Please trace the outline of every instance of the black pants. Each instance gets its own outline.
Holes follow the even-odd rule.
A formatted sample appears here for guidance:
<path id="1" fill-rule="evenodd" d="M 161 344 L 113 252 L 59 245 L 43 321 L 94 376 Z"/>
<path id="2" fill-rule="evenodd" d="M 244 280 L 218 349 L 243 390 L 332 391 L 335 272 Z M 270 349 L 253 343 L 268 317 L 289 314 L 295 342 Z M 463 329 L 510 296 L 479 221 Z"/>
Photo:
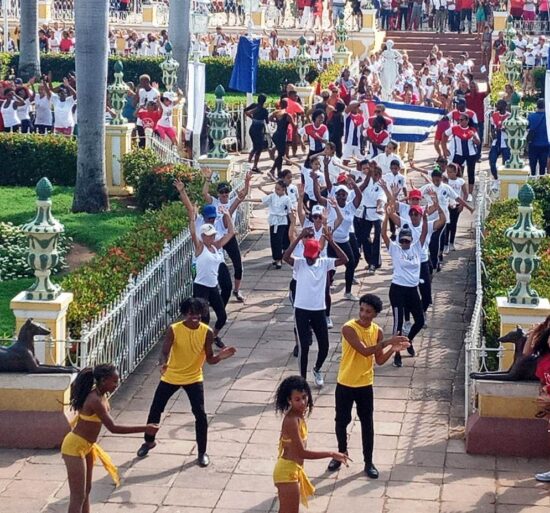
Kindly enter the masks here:
<path id="1" fill-rule="evenodd" d="M 274 172 L 280 173 L 282 169 L 283 159 L 285 155 L 286 151 L 286 139 L 284 136 L 282 140 L 278 140 L 274 138 L 273 139 L 274 144 L 277 152 L 277 155 L 274 161 L 271 171 Z"/>
<path id="2" fill-rule="evenodd" d="M 352 289 L 354 274 L 356 266 L 357 266 L 354 253 L 351 245 L 349 241 L 342 243 L 336 243 L 340 249 L 342 249 L 348 258 L 348 261 L 345 266 L 345 292 L 350 293 Z M 329 245 L 327 252 L 328 257 L 332 258 L 336 258 L 336 253 L 333 248 Z M 335 271 L 330 271 L 332 278 L 334 275 Z"/>
<path id="3" fill-rule="evenodd" d="M 354 224 L 359 247 L 363 249 L 364 257 L 368 265 L 372 265 L 379 269 L 381 265 L 380 249 L 381 245 L 381 220 L 373 221 L 355 217 Z M 371 242 L 371 232 L 374 227 L 374 237 Z"/>
<path id="4" fill-rule="evenodd" d="M 223 248 L 227 253 L 232 263 L 234 271 L 234 276 L 235 280 L 241 280 L 243 273 L 243 268 L 242 259 L 238 242 L 235 235 L 226 244 Z"/>
<path id="5" fill-rule="evenodd" d="M 453 158 L 453 162 L 462 166 L 466 163 L 467 172 L 468 178 L 468 184 L 472 186 L 475 182 L 475 167 L 477 160 L 477 155 L 467 156 L 455 155 Z"/>
<path id="6" fill-rule="evenodd" d="M 295 308 L 295 319 L 300 349 L 300 373 L 305 379 L 307 375 L 309 347 L 312 341 L 312 330 L 318 342 L 318 354 L 315 366 L 315 370 L 320 370 L 328 354 L 329 342 L 325 310 L 307 310 L 299 308 Z"/>
<path id="7" fill-rule="evenodd" d="M 442 253 L 445 237 L 444 233 L 446 225 L 443 226 L 443 227 L 433 232 L 429 244 L 430 263 L 433 269 L 436 269 L 438 264 L 440 261 L 440 257 Z"/>
<path id="8" fill-rule="evenodd" d="M 178 391 L 180 387 L 184 389 L 187 394 L 195 420 L 195 425 L 196 439 L 199 455 L 206 452 L 208 424 L 204 406 L 204 391 L 202 382 L 185 385 L 175 385 L 160 381 L 157 387 L 146 423 L 159 423 L 167 403 L 174 393 Z M 145 441 L 149 443 L 154 442 L 156 436 L 144 434 Z"/>
<path id="9" fill-rule="evenodd" d="M 449 208 L 450 217 L 450 221 L 447 225 L 447 228 L 445 234 L 445 245 L 448 245 L 450 243 L 454 244 L 457 230 L 458 221 L 461 211 L 459 208 Z"/>
<path id="10" fill-rule="evenodd" d="M 342 138 L 340 137 L 331 137 L 329 140 L 335 144 L 336 148 L 335 147 L 335 152 L 337 157 L 340 158 L 342 157 L 342 151 L 343 147 L 342 142 Z"/>
<path id="11" fill-rule="evenodd" d="M 356 269 L 359 263 L 360 259 L 360 253 L 359 244 L 355 233 L 351 232 L 349 235 L 349 243 L 354 257 L 355 263 L 355 269 Z"/>
<path id="12" fill-rule="evenodd" d="M 422 306 L 423 311 L 425 314 L 432 302 L 431 277 L 431 269 L 429 260 L 421 263 L 420 274 L 420 281 L 418 287 L 420 295 Z M 405 321 L 410 322 L 410 311 L 406 308 L 404 313 L 404 317 Z"/>
<path id="13" fill-rule="evenodd" d="M 138 144 L 140 148 L 144 148 L 146 144 L 145 135 L 145 130 L 143 126 L 136 125 L 136 131 L 139 137 Z"/>
<path id="14" fill-rule="evenodd" d="M 221 330 L 227 321 L 227 316 L 222 298 L 218 287 L 208 287 L 197 283 L 193 283 L 193 298 L 201 298 L 207 301 L 214 311 L 217 317 L 215 325 L 215 330 Z M 207 310 L 201 320 L 206 324 L 210 324 L 210 312 Z"/>
<path id="15" fill-rule="evenodd" d="M 225 262 L 221 262 L 218 271 L 218 283 L 220 291 L 220 295 L 222 299 L 225 308 L 231 296 L 232 288 L 232 282 L 229 270 Z"/>
<path id="16" fill-rule="evenodd" d="M 409 311 L 413 315 L 414 323 L 409 332 L 408 337 L 411 342 L 422 328 L 424 324 L 424 315 L 421 301 L 419 296 L 418 287 L 408 287 L 399 285 L 392 283 L 390 287 L 389 295 L 390 303 L 392 307 L 393 321 L 393 327 L 392 334 L 398 334 L 402 333 L 402 329 L 405 313 L 405 311 Z"/>
<path id="17" fill-rule="evenodd" d="M 373 388 L 371 385 L 362 387 L 350 387 L 337 383 L 335 394 L 335 407 L 336 411 L 335 422 L 335 428 L 338 445 L 338 451 L 342 453 L 347 452 L 347 427 L 352 419 L 352 408 L 354 403 L 356 404 L 357 414 L 360 421 L 363 451 L 363 455 L 365 464 L 371 464 L 372 460 L 374 441 L 373 400 Z"/>
<path id="18" fill-rule="evenodd" d="M 47 134 L 51 133 L 52 129 L 52 126 L 50 125 L 36 124 L 34 126 L 36 133 L 43 134 Z"/>
<path id="19" fill-rule="evenodd" d="M 275 226 L 270 226 L 270 242 L 272 257 L 272 261 L 281 261 L 284 249 L 285 239 L 285 234 L 288 239 L 288 225 L 277 225 Z"/>
<path id="20" fill-rule="evenodd" d="M 532 176 L 535 176 L 537 172 L 537 168 L 538 166 L 538 171 L 541 176 L 546 173 L 547 161 L 549 153 L 549 146 L 536 146 L 531 144 L 528 148 L 528 154 L 530 170 Z"/>

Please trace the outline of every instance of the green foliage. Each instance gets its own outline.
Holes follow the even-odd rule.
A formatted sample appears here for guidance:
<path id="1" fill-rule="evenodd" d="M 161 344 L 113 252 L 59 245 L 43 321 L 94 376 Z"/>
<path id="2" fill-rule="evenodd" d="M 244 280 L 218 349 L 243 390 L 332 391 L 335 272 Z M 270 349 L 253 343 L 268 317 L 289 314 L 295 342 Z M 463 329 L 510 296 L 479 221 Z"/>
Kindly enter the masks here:
<path id="1" fill-rule="evenodd" d="M 320 83 L 322 89 L 326 89 L 330 83 L 333 83 L 340 77 L 342 70 L 341 66 L 337 64 L 330 64 L 327 68 L 320 73 L 317 79 Z"/>
<path id="2" fill-rule="evenodd" d="M 550 234 L 550 176 L 546 176 L 539 179 L 530 181 L 530 184 L 534 191 L 536 200 L 542 211 L 544 222 L 544 228 L 549 236 Z"/>
<path id="3" fill-rule="evenodd" d="M 63 288 L 74 293 L 75 298 L 68 311 L 68 326 L 72 336 L 79 336 L 81 323 L 89 321 L 118 296 L 125 289 L 130 274 L 136 275 L 162 250 L 164 241 L 174 239 L 187 225 L 186 212 L 180 203 L 172 203 L 157 211 L 146 212 L 135 227 L 117 240 L 115 244 L 63 279 L 62 284 Z"/>
<path id="4" fill-rule="evenodd" d="M 538 92 L 540 96 L 544 96 L 545 88 L 545 81 L 546 67 L 535 67 L 532 71 L 535 88 Z"/>
<path id="5" fill-rule="evenodd" d="M 291 62 L 283 63 L 275 61 L 259 61 L 257 84 L 256 89 L 258 93 L 279 95 L 282 85 L 285 80 L 289 83 L 297 83 L 299 79 L 296 62 Z M 207 57 L 201 60 L 206 64 L 206 86 L 207 92 L 213 92 L 219 83 L 227 90 L 229 89 L 229 83 L 234 63 L 233 59 L 229 57 Z M 317 79 L 318 73 L 313 64 L 312 64 L 306 78 L 310 83 Z"/>
<path id="6" fill-rule="evenodd" d="M 484 328 L 488 346 L 493 347 L 498 346 L 497 340 L 499 336 L 500 324 L 499 316 L 496 307 L 496 296 L 506 296 L 509 289 L 515 285 L 515 277 L 508 260 L 512 252 L 509 240 L 504 235 L 505 230 L 516 222 L 518 211 L 518 200 L 508 200 L 494 203 L 486 220 L 484 230 L 483 258 L 486 272 L 483 277 L 483 287 L 484 291 L 483 306 L 485 313 L 485 323 Z M 550 243 L 549 239 L 544 239 L 539 250 L 540 262 L 540 267 L 532 276 L 531 286 L 543 297 L 550 297 Z M 541 206 L 536 201 L 534 213 L 534 223 L 539 227 L 544 223 Z"/>
<path id="7" fill-rule="evenodd" d="M 127 184 L 135 189 L 138 186 L 141 175 L 145 172 L 149 171 L 163 164 L 156 152 L 149 148 L 136 148 L 133 151 L 122 156 L 121 161 L 124 179 Z"/>
<path id="8" fill-rule="evenodd" d="M 10 301 L 20 292 L 30 287 L 33 283 L 35 279 L 27 278 L 11 280 L 1 282 L 0 289 L 0 337 L 5 338 L 13 337 L 15 326 L 15 318 L 10 308 Z"/>
<path id="9" fill-rule="evenodd" d="M 25 134 L 16 134 L 0 133 L 0 162 L 4 163 L 0 176 L 0 185 L 9 185 L 30 186 L 35 185 L 42 176 L 47 176 L 54 185 L 75 185 L 76 175 L 77 143 L 73 138 L 51 135 Z"/>

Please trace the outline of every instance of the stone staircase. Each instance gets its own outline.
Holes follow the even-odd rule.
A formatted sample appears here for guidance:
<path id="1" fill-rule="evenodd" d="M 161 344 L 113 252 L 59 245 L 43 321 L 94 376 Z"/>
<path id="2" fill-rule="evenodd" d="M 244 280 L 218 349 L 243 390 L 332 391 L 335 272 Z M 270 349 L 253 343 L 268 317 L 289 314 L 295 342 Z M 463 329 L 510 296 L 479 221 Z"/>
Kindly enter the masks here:
<path id="1" fill-rule="evenodd" d="M 415 69 L 419 69 L 425 59 L 428 57 L 433 46 L 437 45 L 445 57 L 452 57 L 455 64 L 460 62 L 459 55 L 467 50 L 470 58 L 474 63 L 473 73 L 474 77 L 477 81 L 483 82 L 487 81 L 487 72 L 480 72 L 482 57 L 480 40 L 477 35 L 469 34 L 422 32 L 416 31 L 412 32 L 400 31 L 388 31 L 386 34 L 386 40 L 391 39 L 395 44 L 394 48 L 401 52 L 406 51 L 409 57 L 410 62 L 415 66 Z"/>

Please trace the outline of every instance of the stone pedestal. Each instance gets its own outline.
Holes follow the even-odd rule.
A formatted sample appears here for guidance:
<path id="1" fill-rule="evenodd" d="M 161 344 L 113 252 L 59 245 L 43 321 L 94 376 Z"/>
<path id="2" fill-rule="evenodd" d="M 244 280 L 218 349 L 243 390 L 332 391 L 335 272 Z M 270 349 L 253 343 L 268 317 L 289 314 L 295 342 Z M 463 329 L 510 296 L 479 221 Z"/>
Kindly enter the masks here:
<path id="1" fill-rule="evenodd" d="M 70 430 L 70 421 L 74 416 L 67 405 L 70 398 L 70 386 L 77 374 L 43 374 L 1 373 L 0 378 L 0 436 L 0 447 L 34 449 L 50 449 L 60 447 L 63 438 Z"/>
<path id="2" fill-rule="evenodd" d="M 131 134 L 135 127 L 133 123 L 119 125 L 106 125 L 106 139 L 105 143 L 106 161 L 106 184 L 109 195 L 115 196 L 128 195 L 129 191 L 124 181 L 122 170 L 121 160 L 122 156 L 130 152 L 132 148 Z"/>
<path id="3" fill-rule="evenodd" d="M 147 5 L 143 5 L 142 16 L 143 23 L 146 24 L 158 25 L 158 6 L 154 4 L 149 4 Z"/>
<path id="4" fill-rule="evenodd" d="M 498 31 L 504 31 L 506 28 L 507 21 L 509 14 L 507 11 L 493 11 L 494 21 L 494 28 L 493 35 L 495 39 L 498 37 Z"/>
<path id="5" fill-rule="evenodd" d="M 125 55 L 126 45 L 126 41 L 124 37 L 122 36 L 117 36 L 116 41 L 116 50 L 119 55 Z"/>
<path id="6" fill-rule="evenodd" d="M 500 318 L 500 335 L 502 336 L 515 329 L 517 325 L 521 325 L 525 330 L 529 329 L 533 325 L 543 322 L 550 313 L 550 301 L 545 298 L 540 298 L 539 304 L 535 306 L 508 303 L 507 297 L 496 297 L 497 308 Z M 513 363 L 514 345 L 510 343 L 504 343 L 505 352 L 501 361 L 501 370 L 508 370 Z"/>
<path id="7" fill-rule="evenodd" d="M 205 156 L 201 156 L 198 160 L 200 167 L 208 167 L 212 169 L 213 173 L 213 180 L 216 175 L 219 177 L 219 181 L 226 182 L 231 182 L 234 163 L 234 158 L 229 156 L 225 158 L 213 158 Z"/>
<path id="8" fill-rule="evenodd" d="M 50 23 L 52 18 L 51 14 L 52 0 L 38 0 L 38 24 L 39 26 Z"/>
<path id="9" fill-rule="evenodd" d="M 533 457 L 550 457 L 550 433 L 548 433 L 548 421 L 543 419 L 536 419 L 535 415 L 539 410 L 535 402 L 538 395 L 539 385 L 535 382 L 475 381 L 475 387 L 478 410 L 475 414 L 469 417 L 466 428 L 466 449 L 468 453 L 532 458 Z"/>
<path id="10" fill-rule="evenodd" d="M 265 28 L 265 15 L 263 10 L 260 10 L 256 11 L 252 11 L 250 15 L 251 16 L 251 20 L 254 28 L 263 29 Z"/>
<path id="11" fill-rule="evenodd" d="M 360 32 L 372 32 L 376 31 L 377 27 L 376 14 L 376 9 L 362 9 L 362 27 Z"/>
<path id="12" fill-rule="evenodd" d="M 313 104 L 314 88 L 310 86 L 296 86 L 297 93 L 301 100 L 302 100 L 302 104 L 305 110 L 310 109 Z"/>
<path id="13" fill-rule="evenodd" d="M 40 363 L 52 365 L 64 365 L 66 355 L 65 346 L 65 342 L 67 338 L 66 327 L 66 316 L 68 307 L 73 300 L 73 294 L 69 292 L 62 292 L 56 299 L 46 301 L 30 300 L 26 299 L 26 292 L 21 292 L 13 298 L 10 303 L 10 307 L 16 318 L 16 331 L 18 332 L 27 319 L 31 318 L 35 321 L 44 325 L 51 330 L 51 338 L 53 342 L 51 347 L 46 347 L 46 342 L 42 341 L 35 341 L 35 354 Z"/>
<path id="14" fill-rule="evenodd" d="M 349 67 L 351 64 L 352 56 L 352 52 L 350 51 L 336 51 L 333 53 L 334 63 L 343 67 Z"/>
<path id="15" fill-rule="evenodd" d="M 521 169 L 509 169 L 502 166 L 498 168 L 498 173 L 500 185 L 500 199 L 516 199 L 520 188 L 526 183 L 530 175 L 528 165 Z"/>

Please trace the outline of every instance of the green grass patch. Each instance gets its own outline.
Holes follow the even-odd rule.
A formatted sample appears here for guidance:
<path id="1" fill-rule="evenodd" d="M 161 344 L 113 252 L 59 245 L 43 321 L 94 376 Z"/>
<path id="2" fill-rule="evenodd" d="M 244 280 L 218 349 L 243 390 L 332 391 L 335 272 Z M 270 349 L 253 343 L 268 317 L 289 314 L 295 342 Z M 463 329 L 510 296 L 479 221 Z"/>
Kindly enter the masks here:
<path id="1" fill-rule="evenodd" d="M 120 200 L 111 199 L 111 211 L 97 214 L 80 213 L 76 214 L 71 212 L 74 187 L 55 186 L 52 198 L 52 210 L 54 217 L 64 225 L 67 233 L 74 241 L 84 245 L 97 252 L 102 250 L 113 244 L 116 239 L 133 229 L 141 214 L 134 209 L 127 208 Z M 34 188 L 26 187 L 0 187 L 0 203 L 2 207 L 0 214 L 0 221 L 11 222 L 16 225 L 21 224 L 33 219 L 36 212 L 36 194 Z"/>
<path id="2" fill-rule="evenodd" d="M 15 295 L 29 287 L 34 282 L 34 278 L 24 278 L 22 279 L 6 281 L 0 283 L 0 338 L 8 338 L 13 336 L 15 325 L 15 318 L 10 309 L 10 302 Z"/>
<path id="3" fill-rule="evenodd" d="M 246 104 L 246 93 L 230 92 L 226 92 L 224 99 L 226 105 L 229 106 L 235 104 Z M 216 98 L 214 93 L 206 93 L 205 97 L 206 99 L 206 104 L 210 107 L 214 107 Z M 280 95 L 267 94 L 267 105 L 275 104 L 280 99 Z M 257 94 L 253 94 L 253 99 L 254 103 L 257 99 Z"/>

